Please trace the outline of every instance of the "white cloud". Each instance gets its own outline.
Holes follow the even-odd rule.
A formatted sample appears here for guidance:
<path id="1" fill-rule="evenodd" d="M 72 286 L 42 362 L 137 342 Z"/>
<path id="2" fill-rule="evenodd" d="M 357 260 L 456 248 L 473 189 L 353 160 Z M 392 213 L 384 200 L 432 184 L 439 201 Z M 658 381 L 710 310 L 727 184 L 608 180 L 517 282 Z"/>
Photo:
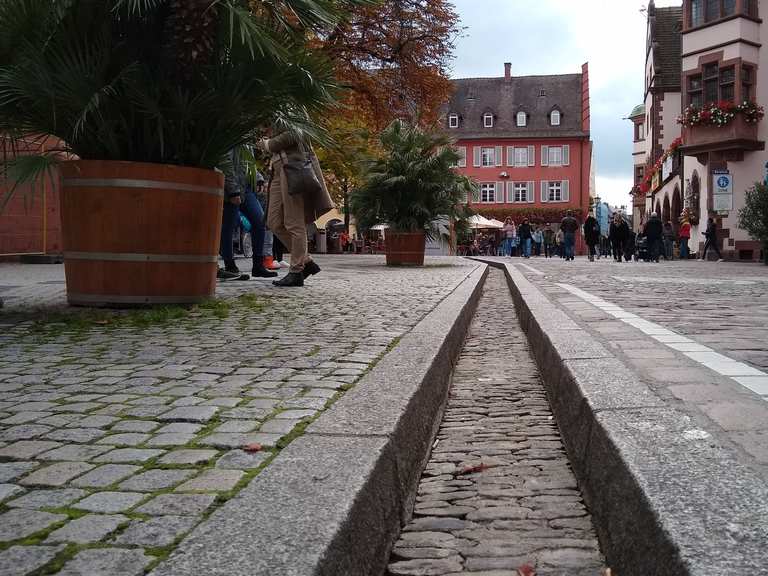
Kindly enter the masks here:
<path id="1" fill-rule="evenodd" d="M 633 184 L 632 177 L 622 177 L 604 176 L 596 175 L 596 194 L 604 201 L 608 202 L 610 205 L 619 206 L 625 205 L 629 209 L 632 200 L 629 192 Z"/>

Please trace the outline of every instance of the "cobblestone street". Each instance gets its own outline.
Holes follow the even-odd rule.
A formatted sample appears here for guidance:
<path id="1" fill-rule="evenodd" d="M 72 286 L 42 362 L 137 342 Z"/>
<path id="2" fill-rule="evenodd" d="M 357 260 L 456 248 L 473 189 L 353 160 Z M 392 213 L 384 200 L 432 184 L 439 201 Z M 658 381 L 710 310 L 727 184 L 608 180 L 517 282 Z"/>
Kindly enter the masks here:
<path id="1" fill-rule="evenodd" d="M 390 573 L 399 576 L 460 575 L 512 575 L 525 564 L 535 568 L 538 576 L 599 576 L 603 563 L 589 515 L 584 506 L 524 333 L 520 327 L 502 271 L 491 270 L 469 335 L 455 371 L 447 409 L 421 482 L 412 520 L 395 546 Z"/>
<path id="2" fill-rule="evenodd" d="M 46 574 L 127 576 L 143 574 L 163 560 L 181 539 L 222 503 L 236 496 L 309 422 L 347 390 L 399 339 L 467 277 L 479 264 L 464 260 L 432 259 L 424 269 L 387 269 L 379 256 L 319 259 L 323 271 L 302 289 L 275 290 L 268 282 L 253 281 L 221 284 L 219 294 L 225 304 L 214 309 L 202 308 L 183 317 L 152 321 L 145 326 L 99 320 L 84 327 L 66 316 L 49 318 L 35 307 L 58 309 L 64 301 L 63 267 L 0 265 L 0 288 L 6 301 L 0 325 L 0 576 L 20 576 L 44 570 Z"/>

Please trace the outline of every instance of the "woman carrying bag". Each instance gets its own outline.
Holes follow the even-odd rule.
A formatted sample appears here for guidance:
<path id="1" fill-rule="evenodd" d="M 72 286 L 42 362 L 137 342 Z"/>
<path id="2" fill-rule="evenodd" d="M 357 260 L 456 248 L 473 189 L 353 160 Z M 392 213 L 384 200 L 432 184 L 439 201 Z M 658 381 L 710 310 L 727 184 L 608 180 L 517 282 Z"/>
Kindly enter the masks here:
<path id="1" fill-rule="evenodd" d="M 281 287 L 303 286 L 305 278 L 320 272 L 320 267 L 309 257 L 306 225 L 313 222 L 333 208 L 334 204 L 327 190 L 317 157 L 309 144 L 290 131 L 285 131 L 270 138 L 260 140 L 260 147 L 271 155 L 271 174 L 268 191 L 267 223 L 269 228 L 290 251 L 291 257 L 289 273 L 283 278 L 272 283 Z"/>

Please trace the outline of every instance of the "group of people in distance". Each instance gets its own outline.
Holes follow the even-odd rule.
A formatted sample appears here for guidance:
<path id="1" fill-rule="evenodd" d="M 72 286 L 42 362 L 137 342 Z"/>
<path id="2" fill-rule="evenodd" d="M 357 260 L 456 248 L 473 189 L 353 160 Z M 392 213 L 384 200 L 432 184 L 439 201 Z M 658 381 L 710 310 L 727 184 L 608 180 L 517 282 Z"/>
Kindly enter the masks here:
<path id="1" fill-rule="evenodd" d="M 543 227 L 532 223 L 526 217 L 518 227 L 511 217 L 507 217 L 501 230 L 502 234 L 501 255 L 510 257 L 518 254 L 524 258 L 542 254 L 548 258 L 557 255 L 567 260 L 573 260 L 575 256 L 575 248 L 576 234 L 581 226 L 573 216 L 571 211 L 567 211 L 566 215 L 562 220 L 556 232 L 550 223 L 546 223 Z"/>

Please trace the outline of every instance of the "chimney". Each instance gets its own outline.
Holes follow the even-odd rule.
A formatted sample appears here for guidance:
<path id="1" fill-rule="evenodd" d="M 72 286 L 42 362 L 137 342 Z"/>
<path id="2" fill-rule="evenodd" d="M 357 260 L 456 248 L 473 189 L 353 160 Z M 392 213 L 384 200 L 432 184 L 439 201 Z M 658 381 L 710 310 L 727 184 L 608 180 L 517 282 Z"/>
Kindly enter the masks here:
<path id="1" fill-rule="evenodd" d="M 504 62 L 505 72 L 505 80 L 510 82 L 511 78 L 511 64 L 510 62 L 506 62 L 505 64 Z"/>

